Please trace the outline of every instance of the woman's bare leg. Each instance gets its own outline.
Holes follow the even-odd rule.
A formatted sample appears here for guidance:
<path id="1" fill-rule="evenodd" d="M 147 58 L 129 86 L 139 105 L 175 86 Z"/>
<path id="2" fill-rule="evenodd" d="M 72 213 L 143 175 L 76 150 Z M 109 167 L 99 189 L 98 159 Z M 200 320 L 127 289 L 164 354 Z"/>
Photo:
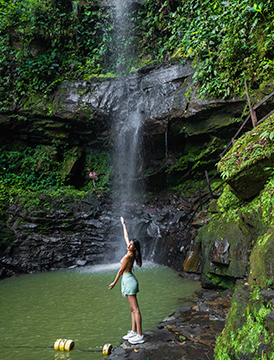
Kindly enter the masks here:
<path id="1" fill-rule="evenodd" d="M 136 331 L 137 328 L 138 335 L 142 335 L 142 319 L 138 303 L 136 295 L 127 295 L 131 312 L 132 324 L 132 330 L 135 331 Z"/>

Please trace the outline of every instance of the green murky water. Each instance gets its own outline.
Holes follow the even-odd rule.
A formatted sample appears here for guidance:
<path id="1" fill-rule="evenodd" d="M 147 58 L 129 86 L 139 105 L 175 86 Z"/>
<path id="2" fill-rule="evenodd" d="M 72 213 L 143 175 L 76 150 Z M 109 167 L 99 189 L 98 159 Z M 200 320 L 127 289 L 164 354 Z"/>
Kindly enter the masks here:
<path id="1" fill-rule="evenodd" d="M 127 299 L 121 296 L 120 287 L 120 281 L 112 291 L 108 290 L 108 286 L 114 279 L 120 264 L 101 265 L 71 270 L 67 270 L 22 276 L 5 280 L 0 282 L 0 358 L 7 360 L 33 360 L 64 359 L 68 360 L 103 359 L 102 353 L 81 352 L 76 350 L 69 352 L 59 352 L 46 346 L 53 346 L 55 341 L 60 338 L 74 339 L 76 348 L 88 350 L 101 350 L 105 343 L 110 343 L 114 346 L 118 345 L 122 336 L 131 328 L 131 319 Z M 199 282 L 183 279 L 170 269 L 146 261 L 141 269 L 136 269 L 135 273 L 140 283 L 140 291 L 137 295 L 143 319 L 143 330 L 155 329 L 157 323 L 184 304 L 179 298 L 191 296 L 195 290 L 200 290 Z M 28 346 L 32 348 L 12 348 L 12 346 Z M 40 346 L 46 348 L 34 348 Z"/>

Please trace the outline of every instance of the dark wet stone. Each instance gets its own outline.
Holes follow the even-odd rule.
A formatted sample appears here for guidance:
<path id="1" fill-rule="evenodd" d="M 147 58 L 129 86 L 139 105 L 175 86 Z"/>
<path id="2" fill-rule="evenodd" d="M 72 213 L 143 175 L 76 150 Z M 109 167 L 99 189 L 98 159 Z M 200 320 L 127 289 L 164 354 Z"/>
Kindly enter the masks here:
<path id="1" fill-rule="evenodd" d="M 273 310 L 268 314 L 267 319 L 267 326 L 269 330 L 269 331 L 273 333 L 274 331 L 274 310 Z"/>
<path id="2" fill-rule="evenodd" d="M 274 300 L 274 290 L 262 290 L 261 292 L 261 296 L 265 298 L 266 300 L 271 301 L 273 298 Z"/>
<path id="3" fill-rule="evenodd" d="M 212 245 L 212 249 L 210 250 L 210 254 L 209 259 L 213 262 L 228 265 L 230 261 L 229 256 L 229 252 L 230 242 L 229 244 L 228 240 L 221 240 L 217 239 Z"/>
<path id="4" fill-rule="evenodd" d="M 78 266 L 82 266 L 86 265 L 87 261 L 85 260 L 77 260 L 76 263 Z"/>
<path id="5" fill-rule="evenodd" d="M 152 360 L 165 360 L 169 359 L 173 360 L 190 359 L 205 359 L 204 357 L 207 353 L 208 359 L 213 359 L 213 350 L 202 344 L 198 344 L 178 343 L 172 334 L 171 334 L 166 329 L 160 330 L 148 331 L 144 332 L 145 343 L 135 345 L 131 345 L 127 342 L 125 342 L 119 347 L 114 348 L 111 354 L 107 359 L 112 360 L 130 359 L 131 360 L 143 360 L 148 357 Z"/>
<path id="6" fill-rule="evenodd" d="M 198 244 L 193 244 L 188 251 L 185 259 L 183 265 L 184 271 L 189 272 L 194 272 L 192 273 L 198 272 L 198 271 L 200 264 L 201 258 L 201 254 L 200 245 Z"/>
<path id="7" fill-rule="evenodd" d="M 208 304 L 204 303 L 203 303 L 199 305 L 199 310 L 202 312 L 206 312 L 210 311 L 210 306 Z"/>
<path id="8" fill-rule="evenodd" d="M 166 317 L 163 321 L 163 322 L 168 321 L 174 320 L 179 318 L 181 315 L 179 312 L 175 312 L 177 313 L 174 313 Z"/>
<path id="9" fill-rule="evenodd" d="M 191 306 L 181 306 L 183 307 L 179 307 L 178 310 L 180 313 L 185 313 L 191 310 Z"/>
<path id="10" fill-rule="evenodd" d="M 158 330 L 144 332 L 145 344 L 131 345 L 125 340 L 120 347 L 114 348 L 109 360 L 113 360 L 124 359 L 141 360 L 148 358 L 151 360 L 194 360 L 214 360 L 214 351 L 216 336 L 222 332 L 225 322 L 224 322 L 228 309 L 230 298 L 229 293 L 225 296 L 221 297 L 219 293 L 207 292 L 202 299 L 199 299 L 197 305 L 192 307 L 189 306 L 181 307 L 182 312 L 174 313 L 164 319 L 167 320 L 158 324 Z M 203 304 L 208 311 L 197 311 Z M 213 300 L 209 303 L 204 303 L 205 298 Z"/>

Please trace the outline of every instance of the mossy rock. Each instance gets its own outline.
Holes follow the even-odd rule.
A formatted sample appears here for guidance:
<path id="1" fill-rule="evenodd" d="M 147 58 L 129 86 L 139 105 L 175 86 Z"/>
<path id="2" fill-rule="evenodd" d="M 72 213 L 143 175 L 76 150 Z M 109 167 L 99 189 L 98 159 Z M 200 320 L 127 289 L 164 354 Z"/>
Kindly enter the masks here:
<path id="1" fill-rule="evenodd" d="M 244 322 L 244 320 L 243 315 L 250 297 L 249 289 L 242 283 L 238 283 L 235 289 L 232 299 L 231 298 L 230 309 L 227 317 L 228 323 L 226 329 L 228 333 L 231 331 L 236 332 L 239 327 L 241 327 Z M 226 339 L 230 341 L 232 339 Z"/>
<path id="2" fill-rule="evenodd" d="M 250 258 L 250 266 L 249 283 L 258 285 L 261 289 L 265 289 L 270 288 L 274 289 L 274 230 L 270 228 L 267 233 L 260 237 L 258 239 L 256 243 L 253 248 Z"/>
<path id="3" fill-rule="evenodd" d="M 196 238 L 196 242 L 201 242 L 202 246 L 203 266 L 202 272 L 204 277 L 203 278 L 206 286 L 209 287 L 211 282 L 212 287 L 217 287 L 224 277 L 228 277 L 229 281 L 229 284 L 239 278 L 245 278 L 248 266 L 249 256 L 248 252 L 251 246 L 252 237 L 247 230 L 244 223 L 241 219 L 228 221 L 224 216 L 217 219 L 211 220 L 209 224 L 204 226 L 198 231 L 198 235 Z M 227 285 L 222 284 L 222 288 Z"/>
<path id="4" fill-rule="evenodd" d="M 251 300 L 254 294 L 250 293 L 250 288 L 242 284 L 238 284 L 230 302 L 230 308 L 226 320 L 226 325 L 220 337 L 218 338 L 214 353 L 214 359 L 220 360 L 241 359 L 259 359 L 261 356 L 259 347 L 263 345 L 264 340 L 267 335 L 263 327 L 267 313 L 263 304 L 259 301 Z"/>
<path id="5" fill-rule="evenodd" d="M 273 344 L 273 334 L 271 330 L 267 328 L 267 324 L 271 309 L 269 305 L 264 303 L 263 299 L 261 298 L 260 291 L 257 287 L 251 288 L 242 283 L 237 285 L 233 296 L 230 303 L 230 309 L 227 316 L 225 327 L 220 337 L 218 338 L 214 353 L 214 359 L 220 360 L 239 359 L 272 359 L 273 350 L 269 347 Z"/>
<path id="6" fill-rule="evenodd" d="M 74 170 L 76 167 L 76 165 L 82 154 L 82 148 L 78 147 L 75 147 L 65 152 L 64 156 L 64 160 L 61 166 L 60 172 L 61 176 L 61 180 L 65 182 L 66 178 L 72 175 Z"/>
<path id="7" fill-rule="evenodd" d="M 271 157 L 267 158 L 258 158 L 256 162 L 239 173 L 227 181 L 231 188 L 234 194 L 241 200 L 246 200 L 251 198 L 257 195 L 263 188 L 266 182 L 271 174 L 274 161 L 274 152 Z M 270 170 L 265 170 L 268 168 Z"/>
<path id="8" fill-rule="evenodd" d="M 244 135 L 236 142 L 232 148 L 222 159 L 217 166 L 222 176 L 227 182 L 236 196 L 242 200 L 246 200 L 258 195 L 263 188 L 267 180 L 271 174 L 274 161 L 274 143 L 273 139 L 274 131 L 274 115 L 252 130 Z"/>
<path id="9" fill-rule="evenodd" d="M 198 121 L 193 121 L 193 119 L 187 120 L 185 121 L 184 126 L 184 132 L 189 136 L 193 136 L 203 134 L 207 134 L 213 132 L 215 132 L 221 129 L 223 129 L 234 123 L 235 123 L 235 119 L 233 115 L 233 114 L 226 112 L 219 112 L 219 114 L 216 110 L 216 113 L 210 116 L 205 118 Z"/>
<path id="10" fill-rule="evenodd" d="M 212 199 L 214 200 L 211 200 L 208 206 L 208 211 L 213 214 L 214 213 L 218 213 L 220 210 L 218 203 L 218 200 L 216 199 Z"/>
<path id="11" fill-rule="evenodd" d="M 213 274 L 207 273 L 208 274 L 203 274 L 201 277 L 201 284 L 203 288 L 216 289 L 233 289 L 235 285 L 236 280 L 233 278 L 225 277 Z"/>

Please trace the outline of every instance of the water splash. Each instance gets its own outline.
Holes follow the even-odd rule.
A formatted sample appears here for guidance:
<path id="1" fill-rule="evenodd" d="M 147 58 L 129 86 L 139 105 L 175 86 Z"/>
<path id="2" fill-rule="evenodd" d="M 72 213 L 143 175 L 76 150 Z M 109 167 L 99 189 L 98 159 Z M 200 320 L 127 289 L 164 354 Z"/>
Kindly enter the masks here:
<path id="1" fill-rule="evenodd" d="M 72 270 L 70 271 L 74 271 L 78 273 L 85 273 L 89 274 L 94 273 L 106 273 L 116 271 L 120 268 L 121 263 L 112 263 L 110 264 L 102 264 L 98 265 L 86 266 Z M 141 269 L 137 268 L 140 270 L 151 269 L 157 269 L 166 268 L 166 266 L 157 264 L 151 261 L 144 261 Z"/>

